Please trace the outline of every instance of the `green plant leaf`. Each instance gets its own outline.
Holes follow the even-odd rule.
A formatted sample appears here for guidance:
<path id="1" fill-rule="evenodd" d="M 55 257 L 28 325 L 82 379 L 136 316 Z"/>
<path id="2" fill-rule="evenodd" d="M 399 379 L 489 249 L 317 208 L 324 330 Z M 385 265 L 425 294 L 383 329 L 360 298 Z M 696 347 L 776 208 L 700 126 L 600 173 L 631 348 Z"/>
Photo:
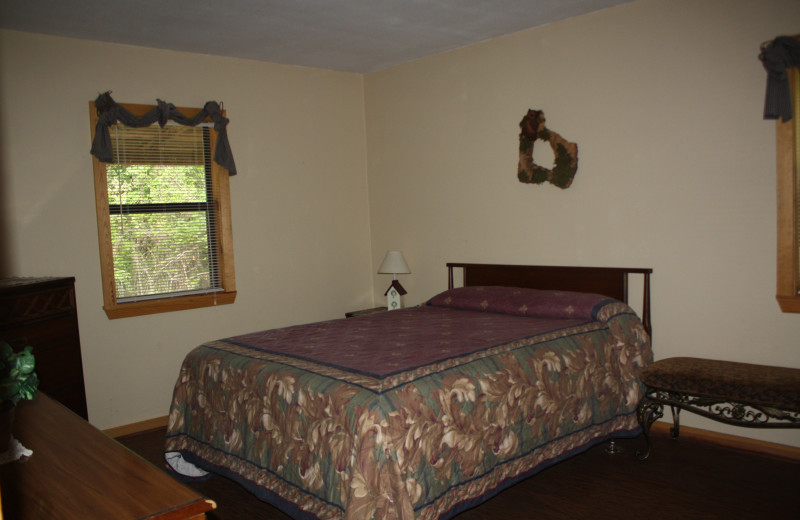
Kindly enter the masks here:
<path id="1" fill-rule="evenodd" d="M 30 400 L 34 398 L 36 394 L 38 386 L 38 377 L 34 372 L 30 377 L 20 382 L 18 391 L 20 398 Z"/>
<path id="2" fill-rule="evenodd" d="M 29 400 L 34 398 L 39 384 L 38 375 L 34 372 L 35 364 L 35 359 L 32 346 L 25 346 L 21 352 L 14 352 L 8 343 L 0 341 L 0 400 L 0 410 L 7 410 L 16 406 L 20 399 L 25 399 Z"/>
<path id="3" fill-rule="evenodd" d="M 22 374 L 29 374 L 33 372 L 35 365 L 35 358 L 32 352 L 32 347 L 28 346 L 16 355 L 15 369 Z"/>

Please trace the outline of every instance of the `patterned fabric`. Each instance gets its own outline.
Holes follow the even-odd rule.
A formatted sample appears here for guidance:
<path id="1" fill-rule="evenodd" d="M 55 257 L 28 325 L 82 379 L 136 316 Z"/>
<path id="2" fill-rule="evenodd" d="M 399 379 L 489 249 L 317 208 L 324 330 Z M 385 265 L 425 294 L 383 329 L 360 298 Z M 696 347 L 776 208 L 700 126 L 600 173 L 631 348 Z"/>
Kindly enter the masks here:
<path id="1" fill-rule="evenodd" d="M 175 387 L 168 428 L 166 451 L 180 451 L 190 462 L 231 477 L 296 518 L 345 519 L 446 519 L 476 504 L 514 482 L 610 436 L 638 434 L 635 410 L 643 391 L 636 374 L 653 359 L 648 336 L 635 314 L 624 304 L 612 300 L 594 313 L 601 320 L 537 318 L 430 306 L 256 333 L 203 344 L 186 357 Z"/>
<path id="2" fill-rule="evenodd" d="M 513 315 L 565 319 L 596 319 L 596 313 L 603 305 L 613 301 L 605 296 L 595 294 L 494 286 L 472 286 L 448 290 L 432 298 L 427 304 L 466 310 L 503 313 Z"/>
<path id="3" fill-rule="evenodd" d="M 686 357 L 674 357 L 660 360 L 646 368 L 641 374 L 641 378 L 644 383 L 653 388 L 704 397 L 777 408 L 789 411 L 800 411 L 800 369 L 759 365 L 735 362 Z"/>

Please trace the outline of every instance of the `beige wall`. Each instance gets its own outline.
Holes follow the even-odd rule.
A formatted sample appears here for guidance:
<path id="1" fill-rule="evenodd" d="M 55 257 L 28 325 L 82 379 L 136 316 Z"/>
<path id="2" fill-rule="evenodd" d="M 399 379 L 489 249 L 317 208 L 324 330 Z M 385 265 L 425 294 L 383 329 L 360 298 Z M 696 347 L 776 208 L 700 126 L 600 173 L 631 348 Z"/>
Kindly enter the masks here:
<path id="1" fill-rule="evenodd" d="M 75 275 L 90 421 L 103 429 L 166 415 L 181 359 L 192 348 L 205 340 L 272 327 L 344 316 L 344 312 L 373 304 L 369 243 L 363 89 L 363 77 L 359 75 L 163 51 L 6 31 L 0 31 L 0 216 L 5 233 L 0 235 L 0 246 L 4 275 Z M 107 89 L 118 102 L 153 103 L 158 97 L 180 106 L 200 106 L 209 99 L 222 101 L 230 119 L 229 134 L 239 173 L 231 179 L 233 229 L 238 297 L 234 305 L 109 321 L 101 309 L 102 303 L 90 149 L 88 102 Z"/>
<path id="2" fill-rule="evenodd" d="M 408 304 L 417 304 L 445 287 L 445 261 L 459 261 L 652 267 L 655 356 L 694 355 L 800 367 L 800 316 L 781 314 L 774 299 L 775 232 L 774 123 L 761 120 L 765 75 L 757 59 L 759 44 L 780 34 L 797 34 L 800 6 L 796 1 L 703 0 L 643 0 L 363 76 L 253 62 L 0 31 L 0 269 L 14 275 L 76 275 L 90 419 L 102 429 L 165 415 L 180 360 L 190 348 L 205 340 L 268 327 L 332 318 L 379 300 L 390 278 L 373 274 L 387 249 L 402 249 L 414 274 L 402 277 Z M 240 173 L 231 180 L 238 297 L 233 306 L 111 321 L 102 312 L 89 146 L 88 101 L 109 88 L 118 101 L 150 103 L 157 97 L 182 105 L 198 105 L 211 98 L 223 101 L 231 119 L 230 136 Z M 579 144 L 579 170 L 570 189 L 520 184 L 516 178 L 518 124 L 528 108 L 544 109 L 551 129 Z M 686 415 L 684 424 L 800 446 L 800 434 L 729 428 Z M 552 160 L 537 143 L 536 157 L 543 164 Z"/>
<path id="3" fill-rule="evenodd" d="M 800 367 L 800 315 L 782 315 L 775 300 L 776 205 L 774 123 L 761 120 L 766 76 L 757 58 L 760 44 L 781 34 L 800 33 L 800 1 L 645 0 L 531 30 L 367 75 L 365 80 L 373 266 L 390 247 L 403 250 L 414 274 L 402 278 L 409 304 L 419 302 L 444 287 L 446 261 L 652 267 L 654 346 L 656 357 L 688 355 Z M 545 110 L 548 128 L 579 144 L 579 168 L 573 185 L 569 189 L 521 184 L 516 177 L 519 123 L 529 107 Z M 684 424 L 800 446 L 799 430 L 775 433 L 722 426 L 684 414 Z M 376 274 L 376 298 L 387 280 Z M 552 154 L 539 160 L 552 165 Z"/>

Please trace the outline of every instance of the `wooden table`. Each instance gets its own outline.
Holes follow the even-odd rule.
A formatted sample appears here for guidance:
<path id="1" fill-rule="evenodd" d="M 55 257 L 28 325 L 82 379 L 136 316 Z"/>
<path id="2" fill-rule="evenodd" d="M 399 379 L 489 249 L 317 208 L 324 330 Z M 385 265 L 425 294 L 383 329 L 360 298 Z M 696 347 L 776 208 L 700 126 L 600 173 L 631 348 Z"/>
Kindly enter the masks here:
<path id="1" fill-rule="evenodd" d="M 0 465 L 0 491 L 2 498 L 2 518 L 20 520 L 49 518 L 90 520 L 95 519 L 151 519 L 169 520 L 205 518 L 205 512 L 215 508 L 213 501 L 207 500 L 101 432 L 58 402 L 40 392 L 33 401 L 22 401 L 15 410 L 14 437 L 34 452 L 29 459 Z"/>

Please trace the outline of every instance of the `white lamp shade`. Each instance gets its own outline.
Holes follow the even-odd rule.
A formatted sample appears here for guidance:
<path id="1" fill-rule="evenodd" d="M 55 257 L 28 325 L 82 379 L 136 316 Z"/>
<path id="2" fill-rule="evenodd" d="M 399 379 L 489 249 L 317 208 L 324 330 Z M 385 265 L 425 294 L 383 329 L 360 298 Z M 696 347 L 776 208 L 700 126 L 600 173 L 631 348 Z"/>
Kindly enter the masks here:
<path id="1" fill-rule="evenodd" d="M 410 274 L 411 272 L 405 260 L 401 251 L 388 251 L 378 271 L 379 274 Z"/>

